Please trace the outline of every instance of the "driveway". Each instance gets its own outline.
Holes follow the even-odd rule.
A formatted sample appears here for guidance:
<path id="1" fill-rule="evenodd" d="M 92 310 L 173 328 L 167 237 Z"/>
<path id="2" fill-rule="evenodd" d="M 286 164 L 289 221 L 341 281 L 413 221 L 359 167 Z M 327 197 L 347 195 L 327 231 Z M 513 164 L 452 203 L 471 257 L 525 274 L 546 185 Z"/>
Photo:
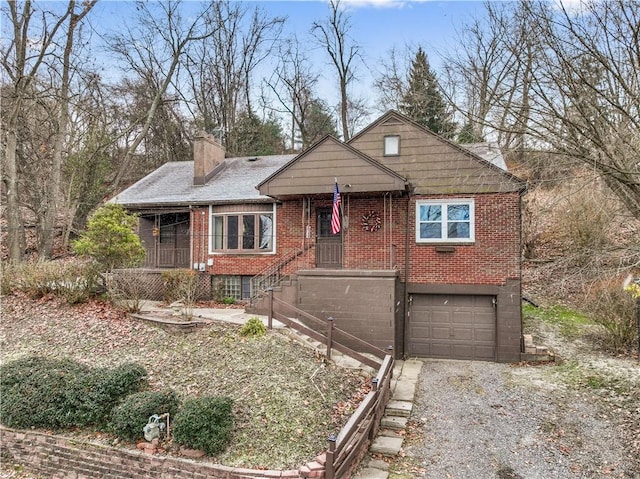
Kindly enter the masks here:
<path id="1" fill-rule="evenodd" d="M 468 479 L 633 478 L 640 477 L 637 461 L 625 453 L 621 429 L 613 416 L 599 407 L 593 397 L 587 393 L 571 391 L 553 377 L 554 365 L 524 366 L 469 361 L 425 360 L 416 390 L 415 405 L 411 416 L 416 426 L 416 438 L 405 442 L 405 452 L 420 468 L 415 477 L 442 479 Z"/>

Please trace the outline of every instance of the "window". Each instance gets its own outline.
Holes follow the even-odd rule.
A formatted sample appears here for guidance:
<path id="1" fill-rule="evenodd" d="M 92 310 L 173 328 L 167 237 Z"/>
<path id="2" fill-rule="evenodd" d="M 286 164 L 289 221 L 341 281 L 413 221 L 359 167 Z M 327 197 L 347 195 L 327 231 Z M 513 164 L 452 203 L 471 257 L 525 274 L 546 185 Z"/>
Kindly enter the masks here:
<path id="1" fill-rule="evenodd" d="M 273 209 L 270 211 L 233 213 L 219 212 L 212 208 L 211 225 L 210 248 L 211 252 L 270 253 L 274 252 L 274 225 L 273 221 L 274 215 Z"/>
<path id="2" fill-rule="evenodd" d="M 212 291 L 214 291 L 214 295 L 221 299 L 231 297 L 237 300 L 243 300 L 250 299 L 251 293 L 250 288 L 251 276 L 225 275 L 221 275 L 217 276 L 212 276 Z"/>
<path id="3" fill-rule="evenodd" d="M 439 201 L 416 201 L 416 242 L 422 243 L 461 242 L 474 242 L 474 200 Z"/>
<path id="4" fill-rule="evenodd" d="M 384 136 L 384 156 L 390 156 L 399 155 L 400 136 Z"/>

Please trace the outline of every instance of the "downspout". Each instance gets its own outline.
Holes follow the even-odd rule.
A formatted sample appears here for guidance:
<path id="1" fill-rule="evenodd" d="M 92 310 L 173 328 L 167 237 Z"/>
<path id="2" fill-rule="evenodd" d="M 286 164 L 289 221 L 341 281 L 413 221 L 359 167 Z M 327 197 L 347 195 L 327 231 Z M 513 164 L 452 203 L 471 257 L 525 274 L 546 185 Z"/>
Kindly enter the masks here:
<path id="1" fill-rule="evenodd" d="M 410 212 L 410 193 L 408 193 L 407 200 L 405 242 L 405 271 L 404 294 L 404 320 L 402 324 L 403 350 L 403 357 L 406 357 L 407 335 L 407 325 L 410 319 L 409 304 L 408 282 L 409 278 L 409 247 L 410 243 L 409 238 L 410 230 L 409 226 Z"/>

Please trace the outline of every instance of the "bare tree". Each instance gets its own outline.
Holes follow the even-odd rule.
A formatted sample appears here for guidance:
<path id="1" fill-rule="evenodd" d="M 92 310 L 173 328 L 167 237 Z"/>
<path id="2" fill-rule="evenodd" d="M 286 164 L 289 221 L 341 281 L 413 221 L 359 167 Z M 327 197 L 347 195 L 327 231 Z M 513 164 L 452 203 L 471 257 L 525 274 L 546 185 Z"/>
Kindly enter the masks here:
<path id="1" fill-rule="evenodd" d="M 389 109 L 398 109 L 404 95 L 407 89 L 407 84 L 406 73 L 413 57 L 415 56 L 415 52 L 407 45 L 402 52 L 394 45 L 379 62 L 381 67 L 377 72 L 374 81 L 374 87 L 378 93 L 379 99 L 378 103 L 380 112 L 383 112 Z"/>
<path id="2" fill-rule="evenodd" d="M 556 151 L 581 162 L 598 172 L 608 186 L 622 201 L 634 217 L 640 219 L 640 164 L 638 160 L 640 149 L 640 11 L 640 4 L 621 0 L 605 0 L 581 3 L 579 12 L 552 9 L 543 3 L 530 5 L 528 12 L 533 35 L 540 40 L 544 54 L 534 68 L 533 93 L 531 98 L 528 131 L 538 142 L 548 144 Z"/>
<path id="3" fill-rule="evenodd" d="M 258 6 L 252 10 L 242 3 L 225 0 L 212 3 L 211 9 L 207 13 L 206 19 L 214 30 L 214 34 L 196 43 L 185 58 L 183 64 L 186 73 L 185 78 L 191 98 L 185 98 L 199 126 L 209 132 L 219 131 L 222 142 L 226 145 L 228 132 L 234 127 L 237 114 L 242 111 L 252 114 L 252 76 L 257 66 L 267 58 L 280 35 L 285 19 L 279 17 L 269 18 Z"/>
<path id="4" fill-rule="evenodd" d="M 74 14 L 74 2 L 70 2 L 62 13 L 46 11 L 36 12 L 30 0 L 22 2 L 22 10 L 18 1 L 8 1 L 2 16 L 7 19 L 12 28 L 12 34 L 6 47 L 2 52 L 2 64 L 11 84 L 11 89 L 7 90 L 10 109 L 4 122 L 6 138 L 3 179 L 7 197 L 7 219 L 9 258 L 14 261 L 21 261 L 24 253 L 24 226 L 20 211 L 18 170 L 17 165 L 18 131 L 18 121 L 25 99 L 33 89 L 33 84 L 44 62 L 56 47 L 55 40 L 66 21 Z M 38 43 L 33 43 L 32 38 L 40 38 Z M 35 13 L 41 14 L 38 19 L 34 20 Z"/>
<path id="5" fill-rule="evenodd" d="M 39 255 L 45 258 L 50 257 L 53 251 L 54 229 L 59 211 L 58 207 L 59 197 L 62 190 L 62 177 L 64 162 L 64 150 L 65 141 L 68 135 L 70 92 L 71 76 L 73 67 L 71 57 L 75 44 L 75 33 L 84 18 L 96 4 L 97 0 L 86 1 L 82 2 L 80 11 L 76 13 L 76 0 L 69 0 L 68 8 L 71 12 L 66 30 L 66 36 L 60 64 L 60 73 L 59 87 L 56 97 L 55 131 L 53 139 L 52 164 L 45 202 L 47 206 L 45 213 L 41 220 L 41 232 L 39 240 Z"/>
<path id="6" fill-rule="evenodd" d="M 191 44 L 212 36 L 216 31 L 217 26 L 209 24 L 208 15 L 216 3 L 208 5 L 188 22 L 183 19 L 179 1 L 149 3 L 140 1 L 137 5 L 138 14 L 136 28 L 129 28 L 122 34 L 115 34 L 110 41 L 111 48 L 124 61 L 127 69 L 134 72 L 139 78 L 144 80 L 152 94 L 152 99 L 138 127 L 132 142 L 127 146 L 113 183 L 113 188 L 117 189 L 135 154 L 147 135 L 162 102 L 167 100 L 166 95 L 174 79 L 179 63 Z"/>
<path id="7" fill-rule="evenodd" d="M 286 114 L 291 119 L 290 128 L 291 150 L 296 149 L 297 141 L 301 142 L 301 149 L 308 147 L 315 139 L 315 134 L 308 129 L 308 121 L 315 97 L 314 92 L 317 86 L 319 74 L 314 68 L 313 64 L 296 38 L 292 38 L 280 45 L 278 54 L 279 62 L 270 77 L 264 81 L 268 89 L 275 97 L 277 106 L 270 108 L 280 114 Z"/>
<path id="8" fill-rule="evenodd" d="M 311 31 L 318 45 L 326 51 L 332 63 L 335 67 L 338 78 L 340 97 L 340 116 L 343 140 L 348 141 L 351 136 L 349 116 L 349 87 L 355 78 L 356 66 L 355 62 L 362 59 L 360 46 L 350 38 L 349 33 L 351 28 L 349 17 L 341 6 L 340 0 L 330 0 L 330 11 L 329 18 L 322 22 L 314 22 Z"/>

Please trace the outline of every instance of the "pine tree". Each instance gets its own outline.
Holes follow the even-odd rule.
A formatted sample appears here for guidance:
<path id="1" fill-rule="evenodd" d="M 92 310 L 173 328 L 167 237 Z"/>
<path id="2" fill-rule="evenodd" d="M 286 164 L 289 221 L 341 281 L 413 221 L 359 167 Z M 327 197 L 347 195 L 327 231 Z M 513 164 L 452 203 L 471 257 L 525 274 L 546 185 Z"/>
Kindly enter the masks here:
<path id="1" fill-rule="evenodd" d="M 441 94 L 437 80 L 429 65 L 425 52 L 419 47 L 408 74 L 408 85 L 399 108 L 401 112 L 418 123 L 434 132 L 447 138 L 452 138 L 454 134 L 456 125 L 451 119 L 451 115 L 448 111 L 444 100 Z"/>

